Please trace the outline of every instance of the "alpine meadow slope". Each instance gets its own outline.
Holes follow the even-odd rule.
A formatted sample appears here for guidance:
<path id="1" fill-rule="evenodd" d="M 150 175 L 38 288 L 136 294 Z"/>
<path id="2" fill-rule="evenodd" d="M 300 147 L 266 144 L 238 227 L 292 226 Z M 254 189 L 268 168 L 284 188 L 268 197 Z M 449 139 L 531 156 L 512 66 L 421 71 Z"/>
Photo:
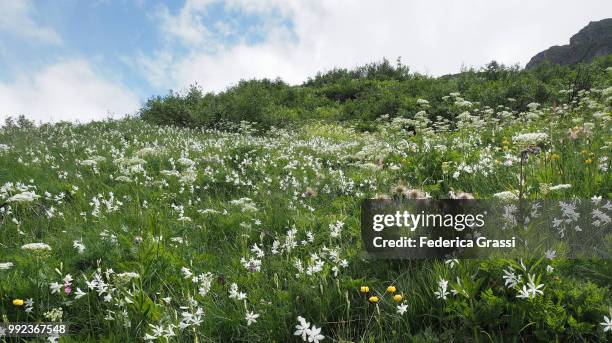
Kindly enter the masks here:
<path id="1" fill-rule="evenodd" d="M 197 86 L 149 99 L 136 117 L 79 124 L 68 122 L 36 125 L 24 118 L 6 120 L 0 131 L 0 322 L 67 322 L 69 334 L 59 337 L 60 342 L 319 342 L 607 342 L 612 334 L 612 266 L 609 259 L 569 259 L 563 244 L 533 259 L 371 259 L 364 254 L 360 233 L 360 203 L 365 199 L 545 199 L 564 202 L 564 217 L 554 219 L 570 233 L 581 232 L 573 218 L 590 219 L 594 225 L 612 229 L 612 125 L 612 55 L 597 57 L 592 63 L 562 66 L 544 62 L 527 70 L 492 62 L 486 66 L 436 78 L 411 72 L 405 65 L 385 60 L 353 69 L 334 69 L 319 74 L 300 85 L 291 86 L 280 80 L 246 80 L 220 93 L 205 93 Z M 573 204 L 583 200 L 595 207 L 591 212 L 577 213 Z M 612 231 L 605 240 L 612 245 Z"/>

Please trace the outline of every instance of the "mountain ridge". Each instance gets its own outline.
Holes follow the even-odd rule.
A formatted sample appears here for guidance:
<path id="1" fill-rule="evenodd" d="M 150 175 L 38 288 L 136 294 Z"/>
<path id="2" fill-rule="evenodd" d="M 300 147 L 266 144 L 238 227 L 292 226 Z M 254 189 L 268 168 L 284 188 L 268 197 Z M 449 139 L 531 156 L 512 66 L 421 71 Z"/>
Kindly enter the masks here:
<path id="1" fill-rule="evenodd" d="M 569 44 L 553 46 L 533 56 L 526 66 L 526 70 L 532 68 L 545 61 L 555 64 L 564 65 L 571 65 L 591 62 L 595 57 L 612 54 L 612 17 L 597 21 L 592 21 L 578 32 L 571 37 Z"/>

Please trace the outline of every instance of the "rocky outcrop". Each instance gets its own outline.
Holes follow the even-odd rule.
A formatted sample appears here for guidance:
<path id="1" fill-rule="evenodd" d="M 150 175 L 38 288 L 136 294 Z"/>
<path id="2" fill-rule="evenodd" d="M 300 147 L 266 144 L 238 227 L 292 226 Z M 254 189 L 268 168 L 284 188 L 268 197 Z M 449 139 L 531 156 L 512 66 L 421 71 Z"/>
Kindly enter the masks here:
<path id="1" fill-rule="evenodd" d="M 526 66 L 527 69 L 531 68 L 544 61 L 547 60 L 554 64 L 569 65 L 592 61 L 595 57 L 610 54 L 612 54 L 612 18 L 591 22 L 577 33 L 570 38 L 570 45 L 554 46 L 535 55 Z"/>

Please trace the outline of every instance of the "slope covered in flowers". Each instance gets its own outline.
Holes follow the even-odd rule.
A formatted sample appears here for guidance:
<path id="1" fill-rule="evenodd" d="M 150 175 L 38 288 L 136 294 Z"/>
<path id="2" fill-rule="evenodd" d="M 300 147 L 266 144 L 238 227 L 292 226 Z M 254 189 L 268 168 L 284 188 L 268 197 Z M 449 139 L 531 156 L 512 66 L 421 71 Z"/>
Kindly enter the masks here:
<path id="1" fill-rule="evenodd" d="M 365 197 L 435 197 L 516 198 L 520 190 L 528 199 L 590 199 L 610 214 L 612 186 L 610 170 L 612 88 L 603 86 L 581 94 L 574 102 L 545 108 L 534 102 L 521 114 L 502 105 L 489 109 L 453 93 L 443 99 L 449 119 L 429 119 L 427 99 L 418 100 L 419 111 L 410 118 L 381 116 L 365 133 L 348 124 L 310 123 L 299 127 L 258 131 L 246 122 L 219 130 L 159 127 L 134 119 L 77 125 L 64 123 L 37 127 L 4 127 L 0 133 L 0 316 L 3 321 L 69 321 L 71 334 L 59 341 L 152 341 L 169 342 L 276 341 L 404 341 L 409 335 L 420 341 L 495 341 L 517 336 L 527 341 L 579 340 L 604 341 L 611 336 L 611 268 L 608 261 L 567 260 L 552 250 L 537 260 L 464 260 L 432 261 L 369 260 L 362 253 L 359 231 L 359 205 Z M 525 184 L 519 185 L 520 154 L 528 147 L 537 147 L 524 164 Z"/>

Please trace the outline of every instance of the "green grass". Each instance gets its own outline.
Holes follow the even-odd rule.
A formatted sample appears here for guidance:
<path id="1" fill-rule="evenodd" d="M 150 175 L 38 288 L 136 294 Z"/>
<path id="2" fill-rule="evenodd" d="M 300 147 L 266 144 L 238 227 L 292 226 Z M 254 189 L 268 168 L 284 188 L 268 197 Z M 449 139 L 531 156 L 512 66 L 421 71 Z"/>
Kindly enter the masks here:
<path id="1" fill-rule="evenodd" d="M 519 113 L 503 108 L 488 109 L 477 105 L 461 109 L 449 101 L 446 109 L 453 119 L 466 110 L 473 116 L 448 123 L 451 128 L 432 129 L 442 123 L 382 119 L 372 123 L 369 132 L 357 131 L 351 124 L 309 123 L 290 129 L 256 130 L 246 124 L 232 131 L 159 127 L 134 119 L 76 125 L 67 123 L 23 128 L 6 126 L 0 133 L 0 178 L 0 263 L 11 262 L 13 267 L 0 271 L 0 317 L 3 322 L 51 321 L 44 313 L 61 307 L 61 320 L 70 323 L 72 333 L 59 341 L 139 341 L 154 332 L 151 325 L 178 326 L 183 312 L 203 311 L 200 324 L 173 330 L 174 336 L 157 341 L 202 342 L 302 341 L 294 333 L 298 315 L 320 328 L 326 342 L 441 341 L 605 341 L 611 337 L 600 324 L 612 306 L 610 294 L 612 268 L 608 260 L 543 259 L 519 261 L 509 260 L 463 260 L 453 266 L 443 261 L 368 260 L 361 249 L 359 215 L 361 199 L 388 194 L 399 184 L 425 191 L 435 198 L 445 198 L 450 190 L 470 193 L 485 200 L 502 191 L 518 191 L 520 145 L 512 140 L 520 133 L 546 132 L 542 153 L 530 156 L 525 166 L 524 194 L 529 199 L 603 196 L 605 202 L 612 192 L 610 169 L 611 134 L 610 88 L 583 94 L 579 102 Z M 545 293 L 530 300 L 516 297 L 530 273 L 538 277 Z M 503 274 L 511 265 L 523 280 L 515 287 L 505 286 Z M 393 284 L 407 306 L 405 314 L 397 313 L 397 303 L 385 289 Z M 30 202 L 8 202 L 9 198 L 28 189 L 41 197 Z M 30 252 L 19 247 L 35 241 L 51 245 L 51 252 Z M 449 282 L 447 289 L 461 292 L 441 299 L 436 296 L 441 278 Z M 67 273 L 72 276 L 70 295 L 65 286 L 53 294 L 49 283 L 63 284 Z M 12 304 L 13 299 L 33 299 L 33 311 Z M 232 283 L 248 296 L 243 300 L 229 298 Z M 572 184 L 568 190 L 544 192 L 546 185 Z M 260 267 L 244 268 L 241 258 L 260 260 Z M 332 237 L 329 227 L 342 221 L 341 237 Z M 247 326 L 246 312 L 260 314 L 255 323 Z M 97 276 L 107 286 L 87 287 Z M 73 241 L 80 241 L 86 249 L 80 254 Z M 376 294 L 381 300 L 375 305 L 367 299 Z M 284 247 L 292 234 L 296 246 Z M 258 259 L 254 244 L 266 254 Z M 181 268 L 188 268 L 193 276 L 186 278 Z M 360 286 L 369 286 L 369 294 L 360 293 Z M 77 287 L 86 294 L 76 299 Z M 127 272 L 137 273 L 137 277 L 129 279 Z M 578 133 L 571 139 L 568 129 Z"/>

